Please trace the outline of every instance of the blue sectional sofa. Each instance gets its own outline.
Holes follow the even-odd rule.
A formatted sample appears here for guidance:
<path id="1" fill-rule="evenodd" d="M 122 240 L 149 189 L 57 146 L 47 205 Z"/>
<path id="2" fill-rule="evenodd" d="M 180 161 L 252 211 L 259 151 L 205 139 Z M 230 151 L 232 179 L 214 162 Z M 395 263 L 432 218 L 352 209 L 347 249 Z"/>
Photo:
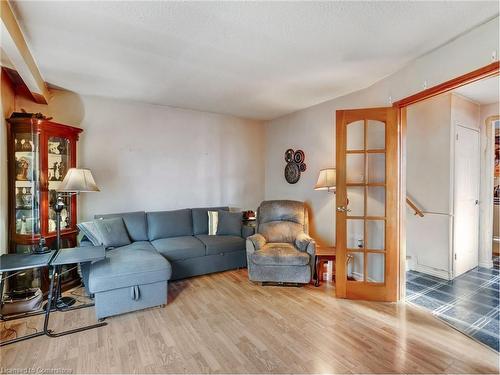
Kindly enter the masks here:
<path id="1" fill-rule="evenodd" d="M 122 217 L 131 242 L 131 244 L 106 251 L 106 259 L 95 263 L 82 265 L 82 275 L 87 291 L 95 296 L 96 313 L 98 319 L 131 311 L 167 304 L 167 281 L 243 267 L 246 267 L 246 238 L 254 233 L 252 228 L 241 225 L 241 235 L 208 235 L 208 211 L 217 210 L 229 210 L 228 206 L 155 212 L 134 212 L 100 215 L 95 215 L 95 219 Z M 81 242 L 81 246 L 93 246 L 84 238 Z"/>

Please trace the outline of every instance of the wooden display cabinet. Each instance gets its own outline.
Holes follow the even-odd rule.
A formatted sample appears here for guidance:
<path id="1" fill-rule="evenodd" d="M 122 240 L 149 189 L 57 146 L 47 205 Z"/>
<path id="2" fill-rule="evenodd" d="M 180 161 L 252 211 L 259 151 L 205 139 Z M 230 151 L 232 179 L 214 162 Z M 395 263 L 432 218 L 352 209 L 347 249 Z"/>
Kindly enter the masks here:
<path id="1" fill-rule="evenodd" d="M 14 113 L 7 121 L 8 161 L 9 253 L 30 253 L 39 243 L 40 237 L 44 237 L 49 248 L 56 248 L 56 231 L 55 214 L 53 207 L 56 197 L 56 191 L 69 168 L 76 167 L 77 143 L 82 129 L 31 116 L 32 114 Z M 66 207 L 61 214 L 61 247 L 73 247 L 77 244 L 76 240 L 78 232 L 76 225 L 77 213 L 76 196 L 65 198 Z M 24 272 L 9 279 L 8 287 L 10 290 L 40 287 L 45 294 L 48 290 L 49 282 L 47 269 L 36 269 Z M 64 290 L 80 283 L 77 270 L 75 269 L 62 276 Z"/>

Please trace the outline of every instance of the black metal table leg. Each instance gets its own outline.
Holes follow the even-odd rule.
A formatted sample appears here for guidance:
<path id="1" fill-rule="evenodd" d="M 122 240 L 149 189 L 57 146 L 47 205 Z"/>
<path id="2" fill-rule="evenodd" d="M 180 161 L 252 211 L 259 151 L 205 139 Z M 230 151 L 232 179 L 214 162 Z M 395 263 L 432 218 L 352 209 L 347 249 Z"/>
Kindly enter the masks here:
<path id="1" fill-rule="evenodd" d="M 54 282 L 56 271 L 56 267 L 52 266 L 51 279 L 49 290 L 48 304 L 46 309 L 44 325 L 44 334 L 50 337 L 58 337 L 95 328 L 96 328 L 108 325 L 106 322 L 102 322 L 86 326 L 64 331 L 56 333 L 48 328 L 51 309 L 53 293 L 54 286 Z M 88 304 L 60 309 L 59 311 L 64 311 L 64 312 L 92 306 L 95 305 L 92 303 Z M 58 280 L 58 284 L 62 281 Z"/>

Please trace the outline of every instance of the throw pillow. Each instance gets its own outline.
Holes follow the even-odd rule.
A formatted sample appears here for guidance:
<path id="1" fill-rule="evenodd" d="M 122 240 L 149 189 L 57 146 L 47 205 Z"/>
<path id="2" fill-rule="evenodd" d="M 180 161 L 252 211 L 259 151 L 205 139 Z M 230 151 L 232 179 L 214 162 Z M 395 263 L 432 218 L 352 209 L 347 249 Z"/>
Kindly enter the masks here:
<path id="1" fill-rule="evenodd" d="M 78 223 L 77 226 L 79 229 L 84 235 L 94 246 L 98 246 L 102 245 L 102 240 L 99 232 L 94 222 L 93 221 L 89 221 L 89 222 Z"/>
<path id="2" fill-rule="evenodd" d="M 234 212 L 218 210 L 218 220 L 217 235 L 226 235 L 241 236 L 242 224 L 242 212 Z"/>
<path id="3" fill-rule="evenodd" d="M 99 219 L 94 220 L 95 225 L 101 237 L 103 246 L 106 248 L 124 246 L 131 243 L 130 239 L 123 220 L 120 216 L 119 218 Z"/>
<path id="4" fill-rule="evenodd" d="M 207 211 L 208 215 L 208 235 L 215 235 L 217 234 L 218 222 L 218 211 Z"/>

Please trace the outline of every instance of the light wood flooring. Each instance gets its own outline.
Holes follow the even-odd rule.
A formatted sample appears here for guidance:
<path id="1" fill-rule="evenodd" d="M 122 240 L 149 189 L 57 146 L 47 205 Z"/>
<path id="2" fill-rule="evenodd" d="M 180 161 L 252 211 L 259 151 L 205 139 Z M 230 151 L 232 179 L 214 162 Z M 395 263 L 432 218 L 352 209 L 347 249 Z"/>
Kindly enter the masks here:
<path id="1" fill-rule="evenodd" d="M 174 282 L 169 285 L 169 304 L 164 308 L 156 308 L 106 319 L 109 326 L 60 338 L 41 337 L 0 348 L 0 366 L 3 370 L 32 368 L 68 370 L 73 373 L 355 373 L 499 373 L 498 354 L 449 327 L 426 312 L 405 304 L 374 303 L 335 299 L 333 287 L 325 284 L 318 288 L 311 285 L 301 288 L 290 287 L 262 286 L 248 282 L 246 270 L 237 270 Z M 62 329 L 95 321 L 93 308 L 54 315 L 52 329 Z M 27 323 L 13 321 L 6 323 L 22 332 Z M 30 319 L 29 326 L 41 326 L 41 317 Z"/>

